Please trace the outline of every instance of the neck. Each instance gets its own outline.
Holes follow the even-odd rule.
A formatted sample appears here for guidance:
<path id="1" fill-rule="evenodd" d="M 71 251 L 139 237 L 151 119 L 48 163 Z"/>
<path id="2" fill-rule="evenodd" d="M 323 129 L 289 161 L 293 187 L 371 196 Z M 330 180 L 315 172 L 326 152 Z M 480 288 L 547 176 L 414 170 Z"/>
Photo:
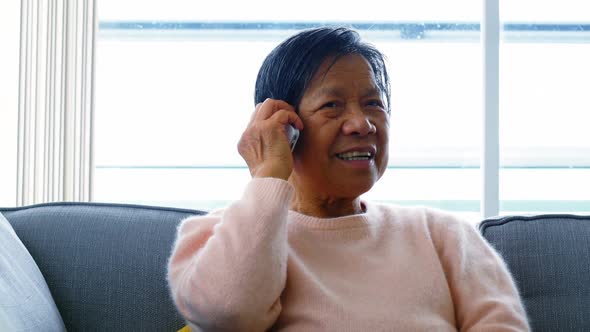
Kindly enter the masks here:
<path id="1" fill-rule="evenodd" d="M 320 218 L 331 218 L 364 213 L 364 209 L 362 205 L 359 197 L 351 198 L 312 197 L 309 197 L 309 194 L 304 195 L 301 192 L 297 191 L 291 203 L 291 209 L 302 214 Z"/>

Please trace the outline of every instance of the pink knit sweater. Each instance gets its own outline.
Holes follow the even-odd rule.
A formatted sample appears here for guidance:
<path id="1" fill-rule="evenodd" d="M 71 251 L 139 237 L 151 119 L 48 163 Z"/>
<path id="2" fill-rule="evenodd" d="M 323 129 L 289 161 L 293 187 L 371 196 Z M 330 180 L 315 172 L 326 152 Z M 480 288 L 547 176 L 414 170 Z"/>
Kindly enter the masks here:
<path id="1" fill-rule="evenodd" d="M 502 259 L 470 224 L 460 221 L 452 215 L 433 209 L 379 205 L 363 202 L 366 212 L 362 214 L 328 219 L 315 218 L 288 210 L 294 189 L 286 181 L 268 178 L 250 180 L 242 198 L 228 207 L 205 216 L 187 218 L 179 227 L 177 240 L 169 264 L 169 283 L 175 303 L 194 331 L 345 331 L 529 331 L 526 315 L 514 283 Z"/>

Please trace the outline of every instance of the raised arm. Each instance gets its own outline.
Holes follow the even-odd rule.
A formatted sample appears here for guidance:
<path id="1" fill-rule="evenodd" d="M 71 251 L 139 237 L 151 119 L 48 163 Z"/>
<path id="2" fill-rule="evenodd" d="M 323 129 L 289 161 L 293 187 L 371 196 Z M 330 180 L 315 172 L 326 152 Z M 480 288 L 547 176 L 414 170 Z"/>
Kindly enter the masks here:
<path id="1" fill-rule="evenodd" d="M 281 311 L 279 298 L 286 281 L 287 247 L 287 233 L 286 222 L 289 203 L 293 189 L 286 181 L 270 178 L 252 179 L 246 188 L 243 197 L 226 209 L 206 216 L 194 217 L 185 220 L 179 228 L 177 238 L 169 264 L 168 278 L 173 298 L 180 312 L 190 323 L 194 331 L 204 330 L 227 331 L 264 331 L 272 325 Z"/>
<path id="2" fill-rule="evenodd" d="M 530 331 L 525 311 L 513 279 L 505 263 L 498 254 L 472 225 L 448 215 L 444 215 L 443 219 L 436 222 L 437 231 L 433 234 L 449 284 L 455 307 L 455 313 L 458 327 L 460 331 Z"/>

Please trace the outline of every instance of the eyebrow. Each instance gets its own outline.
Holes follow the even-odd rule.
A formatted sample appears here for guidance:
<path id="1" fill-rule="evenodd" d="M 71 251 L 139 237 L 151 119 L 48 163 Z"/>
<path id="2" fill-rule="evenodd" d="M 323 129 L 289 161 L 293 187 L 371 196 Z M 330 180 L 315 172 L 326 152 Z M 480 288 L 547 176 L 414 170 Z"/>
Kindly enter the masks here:
<path id="1" fill-rule="evenodd" d="M 345 93 L 343 89 L 339 88 L 322 87 L 314 93 L 314 97 L 327 96 L 329 96 L 342 97 Z M 371 96 L 381 96 L 381 91 L 376 87 L 369 87 L 371 88 L 364 89 L 361 94 L 361 97 L 364 98 Z"/>

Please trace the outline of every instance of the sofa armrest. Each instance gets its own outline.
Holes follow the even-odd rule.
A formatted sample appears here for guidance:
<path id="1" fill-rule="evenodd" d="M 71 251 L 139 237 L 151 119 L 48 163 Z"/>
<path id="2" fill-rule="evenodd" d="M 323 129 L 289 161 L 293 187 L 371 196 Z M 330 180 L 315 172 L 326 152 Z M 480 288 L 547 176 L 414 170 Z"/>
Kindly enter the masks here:
<path id="1" fill-rule="evenodd" d="M 514 277 L 524 302 L 530 322 L 533 331 L 590 331 L 590 216 L 566 214 L 545 214 L 530 216 L 510 216 L 485 220 L 478 226 L 483 235 L 503 257 Z"/>
<path id="2" fill-rule="evenodd" d="M 184 324 L 170 297 L 166 277 L 167 260 L 171 252 L 178 224 L 187 216 L 206 213 L 201 211 L 148 206 L 90 203 L 51 203 L 17 208 L 4 208 L 0 209 L 12 226 L 37 263 L 47 283 L 68 331 L 86 330 L 109 331 L 127 330 L 150 331 L 174 331 L 180 329 Z"/>

